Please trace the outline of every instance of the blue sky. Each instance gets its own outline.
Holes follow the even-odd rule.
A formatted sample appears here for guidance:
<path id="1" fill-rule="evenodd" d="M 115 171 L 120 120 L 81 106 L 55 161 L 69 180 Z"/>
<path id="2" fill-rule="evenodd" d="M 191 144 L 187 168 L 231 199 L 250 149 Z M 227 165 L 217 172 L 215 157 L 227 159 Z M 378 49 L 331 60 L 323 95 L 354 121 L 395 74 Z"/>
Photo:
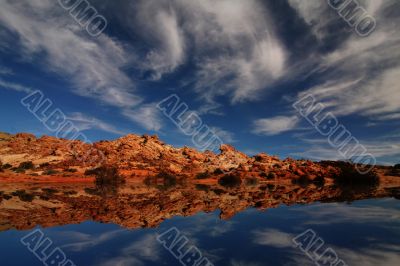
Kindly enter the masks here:
<path id="1" fill-rule="evenodd" d="M 398 163 L 400 151 L 400 90 L 398 82 L 400 75 L 400 35 L 398 28 L 400 17 L 400 3 L 394 0 L 378 1 L 358 1 L 377 22 L 377 28 L 367 37 L 361 37 L 323 0 L 242 1 L 238 0 L 187 0 L 89 1 L 108 22 L 105 31 L 99 37 L 92 37 L 54 0 L 5 0 L 0 3 L 0 115 L 1 132 L 30 132 L 37 135 L 52 134 L 19 101 L 31 91 L 40 90 L 91 140 L 114 139 L 126 133 L 156 134 L 167 143 L 178 146 L 193 146 L 190 137 L 186 136 L 156 108 L 156 104 L 169 95 L 176 94 L 193 110 L 197 111 L 203 120 L 224 141 L 251 155 L 262 151 L 284 157 L 319 159 L 342 159 L 323 137 L 297 113 L 292 104 L 305 95 L 310 93 L 321 103 L 382 163 Z"/>

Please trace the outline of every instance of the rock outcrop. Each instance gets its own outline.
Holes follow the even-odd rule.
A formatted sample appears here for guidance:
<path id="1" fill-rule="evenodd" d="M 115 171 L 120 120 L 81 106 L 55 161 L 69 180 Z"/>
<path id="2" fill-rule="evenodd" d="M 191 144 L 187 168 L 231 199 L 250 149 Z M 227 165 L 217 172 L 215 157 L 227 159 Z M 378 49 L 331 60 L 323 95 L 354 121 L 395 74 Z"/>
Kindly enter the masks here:
<path id="1" fill-rule="evenodd" d="M 232 146 L 224 144 L 220 148 L 220 153 L 216 154 L 210 151 L 201 152 L 189 147 L 176 148 L 163 142 L 156 136 L 145 135 L 141 136 L 130 134 L 112 141 L 101 141 L 91 144 L 77 140 L 73 141 L 46 136 L 38 138 L 31 134 L 21 133 L 0 140 L 0 161 L 4 164 L 9 164 L 15 169 L 23 162 L 32 161 L 36 168 L 26 172 L 34 175 L 43 173 L 44 164 L 48 168 L 59 171 L 70 168 L 78 169 L 74 175 L 84 174 L 85 170 L 105 164 L 117 167 L 121 174 L 129 179 L 142 178 L 159 173 L 165 172 L 179 176 L 206 178 L 212 175 L 217 176 L 223 174 L 233 174 L 244 178 L 249 176 L 269 179 L 318 180 L 322 178 L 328 178 L 339 173 L 339 169 L 331 165 L 317 163 L 305 160 L 297 160 L 289 159 L 281 160 L 277 157 L 268 155 L 264 153 L 251 157 L 237 150 Z"/>

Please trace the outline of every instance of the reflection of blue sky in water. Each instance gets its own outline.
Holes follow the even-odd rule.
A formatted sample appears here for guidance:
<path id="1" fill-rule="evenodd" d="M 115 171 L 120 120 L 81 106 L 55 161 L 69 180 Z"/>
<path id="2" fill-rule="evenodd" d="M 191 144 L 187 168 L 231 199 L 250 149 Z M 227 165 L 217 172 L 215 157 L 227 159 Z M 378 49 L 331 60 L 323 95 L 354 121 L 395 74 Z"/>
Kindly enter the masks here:
<path id="1" fill-rule="evenodd" d="M 400 208 L 397 200 L 383 199 L 381 200 L 363 200 L 352 204 L 338 203 L 285 206 L 263 212 L 252 209 L 240 213 L 228 221 L 220 220 L 217 212 L 206 214 L 202 213 L 191 217 L 176 217 L 164 222 L 158 229 L 125 230 L 115 225 L 87 222 L 80 225 L 73 225 L 44 229 L 46 235 L 51 238 L 56 246 L 60 246 L 77 266 L 82 265 L 120 266 L 131 265 L 180 265 L 177 260 L 156 241 L 156 233 L 165 231 L 170 227 L 175 226 L 216 265 L 230 265 L 234 266 L 245 265 L 313 265 L 312 261 L 298 249 L 294 247 L 290 239 L 309 228 L 313 229 L 325 242 L 325 248 L 331 246 L 348 265 L 382 265 L 391 266 L 398 265 L 400 258 Z M 20 237 L 27 235 L 26 231 L 13 231 L 0 232 L 0 242 L 2 257 L 2 265 L 42 265 L 19 241 Z"/>

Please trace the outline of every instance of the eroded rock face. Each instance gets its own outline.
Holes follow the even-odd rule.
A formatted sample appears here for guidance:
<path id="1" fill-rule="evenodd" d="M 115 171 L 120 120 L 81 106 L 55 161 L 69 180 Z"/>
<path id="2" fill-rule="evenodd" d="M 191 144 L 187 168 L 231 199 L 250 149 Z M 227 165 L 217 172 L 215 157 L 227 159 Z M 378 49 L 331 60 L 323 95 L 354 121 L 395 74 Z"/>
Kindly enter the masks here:
<path id="1" fill-rule="evenodd" d="M 15 167 L 25 161 L 31 161 L 36 165 L 46 163 L 51 164 L 52 168 L 66 168 L 71 167 L 87 169 L 104 164 L 115 166 L 127 178 L 132 178 L 165 172 L 192 177 L 201 174 L 205 176 L 212 173 L 227 174 L 233 174 L 243 177 L 252 176 L 262 178 L 297 179 L 304 178 L 312 180 L 329 177 L 337 173 L 338 169 L 333 166 L 320 164 L 309 161 L 288 159 L 282 161 L 277 157 L 263 153 L 250 157 L 234 148 L 233 146 L 224 144 L 220 146 L 220 153 L 216 154 L 210 151 L 201 152 L 189 147 L 175 148 L 162 142 L 157 136 L 145 135 L 141 136 L 130 134 L 112 141 L 102 141 L 91 144 L 85 143 L 78 140 L 72 141 L 46 136 L 37 139 L 33 134 L 20 133 L 0 142 L 0 159 L 3 163 L 8 163 Z"/>

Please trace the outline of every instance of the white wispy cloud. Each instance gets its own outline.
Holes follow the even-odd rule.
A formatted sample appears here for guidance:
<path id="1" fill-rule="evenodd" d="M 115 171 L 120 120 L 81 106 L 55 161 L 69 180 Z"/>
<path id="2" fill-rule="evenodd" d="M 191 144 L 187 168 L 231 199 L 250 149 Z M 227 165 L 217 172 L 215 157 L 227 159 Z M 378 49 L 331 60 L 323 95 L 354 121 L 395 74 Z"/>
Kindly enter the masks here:
<path id="1" fill-rule="evenodd" d="M 3 66 L 0 66 L 0 75 L 13 75 L 14 73 L 15 72 L 11 69 Z"/>
<path id="2" fill-rule="evenodd" d="M 2 80 L 0 77 L 0 87 L 4 89 L 12 90 L 20 92 L 30 93 L 34 90 L 32 88 L 24 86 L 23 85 L 11 82 L 6 82 L 8 81 Z"/>
<path id="3" fill-rule="evenodd" d="M 321 74 L 322 83 L 316 85 L 301 92 L 299 97 L 309 94 L 313 94 L 319 102 L 323 103 L 333 111 L 336 116 L 354 115 L 369 116 L 373 115 L 389 118 L 394 113 L 400 111 L 400 106 L 397 102 L 400 98 L 400 91 L 397 83 L 400 72 L 400 37 L 397 31 L 396 22 L 399 22 L 400 18 L 392 15 L 390 11 L 398 7 L 398 1 L 359 1 L 364 8 L 379 21 L 379 25 L 372 34 L 367 37 L 361 38 L 355 33 L 349 35 L 337 48 L 321 57 L 321 64 L 328 69 Z M 321 9 L 315 12 L 311 2 L 298 9 L 299 13 L 307 19 L 307 14 L 316 14 L 322 17 L 333 10 Z M 320 27 L 321 25 L 312 24 L 311 27 Z M 323 31 L 328 31 L 328 27 L 323 27 Z M 338 20 L 343 18 L 337 16 Z"/>
<path id="4" fill-rule="evenodd" d="M 118 129 L 114 126 L 97 118 L 78 112 L 70 113 L 67 117 L 68 120 L 72 121 L 77 128 L 82 131 L 85 130 L 94 129 L 98 129 L 103 131 L 121 135 L 127 134 L 127 132 Z"/>
<path id="5" fill-rule="evenodd" d="M 359 116 L 367 118 L 376 124 L 380 125 L 384 124 L 394 126 L 393 122 L 399 120 L 400 106 L 400 92 L 398 84 L 398 78 L 400 74 L 400 37 L 396 25 L 400 20 L 400 18 L 391 11 L 399 9 L 399 2 L 394 0 L 382 1 L 374 1 L 368 0 L 359 2 L 378 22 L 376 29 L 367 37 L 359 37 L 327 3 L 316 0 L 306 1 L 290 0 L 289 3 L 309 27 L 311 32 L 321 44 L 325 40 L 334 40 L 335 45 L 326 52 L 321 53 L 314 49 L 301 63 L 293 62 L 293 67 L 289 71 L 295 73 L 292 77 L 308 76 L 317 76 L 313 85 L 301 90 L 290 102 L 300 99 L 309 94 L 314 96 L 317 103 L 321 103 L 326 107 L 325 112 L 331 111 L 338 119 L 348 116 Z M 264 119 L 257 120 L 253 132 L 259 134 L 264 132 L 266 136 L 299 129 L 297 123 L 290 119 L 294 112 L 292 109 L 281 119 L 274 120 Z M 398 140 L 381 139 L 377 140 L 360 140 L 370 153 L 377 158 L 379 163 L 395 163 L 394 159 L 388 161 L 387 157 L 399 155 Z M 297 156 L 319 160 L 330 159 L 344 160 L 337 150 L 328 145 L 327 140 L 320 143 L 311 143 L 305 147 L 303 151 L 290 154 Z M 344 27 L 337 27 L 341 22 Z M 290 100 L 290 95 L 285 98 Z M 338 31 L 332 31 L 333 27 Z"/>
<path id="6" fill-rule="evenodd" d="M 389 120 L 400 120 L 400 113 L 394 113 L 392 114 L 388 114 L 379 116 L 374 119 L 384 121 Z"/>
<path id="7" fill-rule="evenodd" d="M 334 22 L 335 18 L 333 15 L 336 15 L 332 12 L 328 12 L 329 6 L 327 1 L 312 0 L 305 1 L 299 0 L 290 0 L 288 1 L 292 8 L 296 9 L 299 14 L 304 20 L 312 29 L 312 33 L 320 40 L 324 38 L 329 32 L 325 29 L 330 23 Z"/>
<path id="8" fill-rule="evenodd" d="M 137 123 L 143 126 L 145 129 L 157 131 L 161 129 L 162 125 L 161 113 L 160 112 L 156 105 L 157 104 L 146 104 L 132 110 L 125 110 L 122 114 L 132 121 Z"/>
<path id="9" fill-rule="evenodd" d="M 42 66 L 46 70 L 55 72 L 72 83 L 77 94 L 98 99 L 108 104 L 122 107 L 126 107 L 138 104 L 140 98 L 130 92 L 135 86 L 121 69 L 125 65 L 128 55 L 122 47 L 122 44 L 104 34 L 97 38 L 92 38 L 81 28 L 75 22 L 63 8 L 54 1 L 14 1 L 4 0 L 0 12 L 0 24 L 10 31 L 18 36 L 17 40 L 11 37 L 1 42 L 6 42 L 11 46 L 19 45 L 24 59 L 32 61 L 34 56 L 40 53 L 45 57 L 39 62 L 33 62 Z"/>
<path id="10" fill-rule="evenodd" d="M 235 134 L 231 132 L 223 129 L 219 127 L 211 127 L 210 130 L 216 135 L 225 143 L 231 143 L 236 142 L 234 135 Z"/>
<path id="11" fill-rule="evenodd" d="M 131 62 L 130 50 L 129 46 L 108 36 L 104 33 L 97 38 L 90 37 L 57 2 L 48 0 L 18 1 L 4 0 L 0 12 L 0 25 L 13 34 L 8 35 L 1 40 L 2 46 L 17 47 L 22 60 L 38 64 L 43 70 L 55 73 L 70 83 L 73 88 L 73 92 L 81 96 L 92 98 L 105 104 L 119 108 L 123 114 L 130 113 L 133 121 L 143 125 L 148 129 L 158 130 L 161 126 L 155 120 L 148 105 L 142 105 L 142 98 L 137 95 L 135 85 L 131 78 L 122 70 Z M 28 92 L 31 90 L 18 84 L 1 81 L 0 86 L 9 89 Z M 116 133 L 121 133 L 109 124 L 99 123 L 96 128 Z M 44 55 L 39 62 L 34 59 L 37 54 Z M 85 121 L 87 127 L 91 122 Z M 96 122 L 101 121 L 91 119 Z M 153 122 L 148 121 L 153 118 Z"/>
<path id="12" fill-rule="evenodd" d="M 147 1 L 141 1 L 136 5 L 134 6 L 135 18 L 135 27 L 139 27 L 142 31 L 138 32 L 147 42 L 151 43 L 153 47 L 145 56 L 145 62 L 140 62 L 141 68 L 152 71 L 152 78 L 156 80 L 160 79 L 164 75 L 172 72 L 185 61 L 185 38 L 182 30 L 178 23 L 178 17 L 173 7 L 164 1 L 149 0 Z"/>
<path id="13" fill-rule="evenodd" d="M 278 116 L 276 117 L 260 119 L 254 121 L 253 129 L 253 133 L 259 134 L 262 135 L 274 135 L 295 129 L 299 122 L 299 120 L 297 116 Z"/>
<path id="14" fill-rule="evenodd" d="M 299 152 L 294 152 L 290 153 L 290 155 L 304 158 L 308 158 L 316 160 L 341 160 L 348 159 L 350 158 L 345 158 L 340 154 L 338 149 L 329 145 L 328 140 L 323 138 L 318 137 L 313 139 L 301 137 L 300 139 L 307 144 L 303 151 Z M 397 163 L 394 158 L 400 154 L 400 145 L 398 140 L 398 136 L 393 135 L 394 139 L 390 140 L 388 139 L 389 135 L 382 140 L 359 140 L 360 144 L 364 146 L 370 154 L 371 154 L 377 159 L 378 163 L 388 164 L 392 164 Z M 356 144 L 352 142 L 345 147 L 350 150 L 354 148 Z M 393 157 L 391 161 L 384 158 Z"/>
<path id="15" fill-rule="evenodd" d="M 140 58 L 145 61 L 139 64 L 146 70 L 150 70 L 154 72 L 153 78 L 160 78 L 163 74 L 170 73 L 182 64 L 190 57 L 196 64 L 194 83 L 195 89 L 202 99 L 209 103 L 213 103 L 216 96 L 228 95 L 232 102 L 257 99 L 257 94 L 272 84 L 285 73 L 286 51 L 275 33 L 274 22 L 269 20 L 269 11 L 258 1 L 223 0 L 219 1 L 205 0 L 183 1 L 185 0 L 159 1 L 141 1 L 131 6 L 136 15 L 131 29 L 151 42 L 151 47 L 145 58 Z M 141 29 L 139 33 L 137 29 Z"/>

